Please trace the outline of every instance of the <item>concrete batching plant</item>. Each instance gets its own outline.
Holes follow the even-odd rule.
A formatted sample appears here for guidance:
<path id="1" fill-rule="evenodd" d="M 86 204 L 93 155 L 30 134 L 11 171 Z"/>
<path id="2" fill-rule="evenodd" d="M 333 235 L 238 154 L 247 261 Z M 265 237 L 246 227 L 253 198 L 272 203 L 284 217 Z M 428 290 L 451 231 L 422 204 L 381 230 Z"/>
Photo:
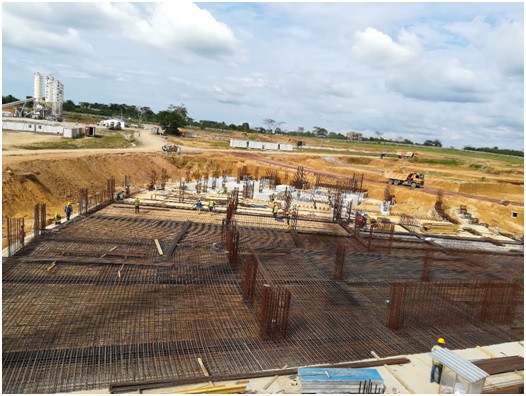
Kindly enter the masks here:
<path id="1" fill-rule="evenodd" d="M 49 74 L 46 78 L 44 95 L 43 92 L 43 78 L 41 74 L 37 72 L 34 75 L 34 89 L 33 96 L 19 101 L 3 104 L 1 108 L 6 109 L 10 108 L 14 109 L 14 115 L 18 117 L 27 117 L 37 119 L 47 118 L 51 120 L 62 120 L 62 111 L 64 99 L 64 85 Z M 33 104 L 32 110 L 26 109 L 26 105 L 32 102 Z"/>

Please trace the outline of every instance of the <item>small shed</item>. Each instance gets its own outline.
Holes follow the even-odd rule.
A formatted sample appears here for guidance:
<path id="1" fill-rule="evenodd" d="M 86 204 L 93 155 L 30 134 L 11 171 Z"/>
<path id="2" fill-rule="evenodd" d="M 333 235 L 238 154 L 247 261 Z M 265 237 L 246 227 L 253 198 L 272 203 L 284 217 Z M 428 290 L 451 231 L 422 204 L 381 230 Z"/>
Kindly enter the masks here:
<path id="1" fill-rule="evenodd" d="M 482 394 L 485 381 L 489 374 L 475 365 L 447 348 L 443 347 L 439 349 L 431 352 L 431 357 L 435 360 L 439 362 L 444 366 L 441 379 L 439 386 L 439 393 L 446 394 Z"/>
<path id="2" fill-rule="evenodd" d="M 85 136 L 88 137 L 93 137 L 95 136 L 96 128 L 97 127 L 91 126 L 86 126 L 85 129 Z"/>

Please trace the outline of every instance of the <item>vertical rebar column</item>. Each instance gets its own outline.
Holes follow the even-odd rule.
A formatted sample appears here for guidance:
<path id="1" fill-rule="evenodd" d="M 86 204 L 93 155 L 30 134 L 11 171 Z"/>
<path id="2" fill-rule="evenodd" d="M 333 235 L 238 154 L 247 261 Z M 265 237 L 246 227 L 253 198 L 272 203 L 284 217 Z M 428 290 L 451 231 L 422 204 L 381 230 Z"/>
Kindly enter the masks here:
<path id="1" fill-rule="evenodd" d="M 204 193 L 208 192 L 207 191 L 208 185 L 208 173 L 206 173 L 203 179 L 203 181 L 202 188 Z"/>
<path id="2" fill-rule="evenodd" d="M 427 249 L 426 250 L 420 280 L 424 282 L 428 282 L 430 281 L 429 272 L 431 268 L 433 260 L 433 252 L 434 251 L 429 248 Z"/>
<path id="3" fill-rule="evenodd" d="M 390 298 L 388 302 L 389 306 L 389 309 L 387 326 L 390 330 L 395 331 L 401 329 L 402 321 L 403 307 L 406 291 L 406 283 L 392 283 L 390 289 Z"/>
<path id="4" fill-rule="evenodd" d="M 125 189 L 125 197 L 128 198 L 131 196 L 130 188 L 131 186 L 131 179 L 129 176 L 125 175 L 125 183 L 124 181 Z"/>
<path id="5" fill-rule="evenodd" d="M 164 189 L 166 184 L 167 178 L 168 180 L 167 173 L 167 172 L 165 168 L 162 168 L 161 173 L 161 186 L 164 191 Z"/>
<path id="6" fill-rule="evenodd" d="M 199 178 L 196 182 L 196 184 L 195 189 L 196 187 L 196 192 L 197 194 L 201 194 L 201 181 Z"/>
<path id="7" fill-rule="evenodd" d="M 254 180 L 259 180 L 259 167 L 256 167 L 255 169 L 254 176 Z"/>
<path id="8" fill-rule="evenodd" d="M 347 248 L 346 244 L 342 241 L 339 241 L 337 246 L 336 253 L 336 257 L 333 275 L 333 279 L 336 280 L 341 280 L 342 278 L 346 252 Z"/>
<path id="9" fill-rule="evenodd" d="M 251 256 L 246 259 L 243 280 L 242 287 L 243 285 L 243 299 L 251 305 L 254 303 L 256 292 L 256 281 L 257 277 L 258 261 Z"/>
<path id="10" fill-rule="evenodd" d="M 370 252 L 371 252 L 372 248 L 372 244 L 374 236 L 374 225 L 372 224 L 370 224 L 369 235 L 367 245 L 367 251 Z"/>
<path id="11" fill-rule="evenodd" d="M 504 323 L 512 323 L 516 311 L 519 307 L 523 308 L 523 304 L 519 304 L 519 297 L 524 295 L 524 288 L 523 283 L 517 280 L 511 282 L 511 289 L 508 298 L 508 302 L 504 310 L 504 317 L 503 319 Z"/>
<path id="12" fill-rule="evenodd" d="M 113 177 L 107 180 L 107 196 L 105 200 L 103 201 L 108 203 L 114 201 L 115 193 L 115 180 Z"/>
<path id="13" fill-rule="evenodd" d="M 25 226 L 24 222 L 24 218 L 12 218 L 6 217 L 7 234 L 8 254 L 9 258 L 18 251 L 22 247 L 20 238 L 19 233 L 20 235 L 20 227 Z"/>
<path id="14" fill-rule="evenodd" d="M 291 223 L 291 228 L 292 230 L 296 230 L 297 229 L 298 215 L 298 209 L 295 205 L 292 210 Z"/>
<path id="15" fill-rule="evenodd" d="M 41 209 L 40 208 L 40 204 L 35 204 L 34 209 L 34 219 L 33 230 L 34 234 L 33 239 L 38 239 L 40 232 L 41 227 L 40 226 L 40 213 Z"/>
<path id="16" fill-rule="evenodd" d="M 180 182 L 179 191 L 179 201 L 180 203 L 184 203 L 184 197 L 186 186 L 186 185 L 185 181 L 181 180 Z"/>
<path id="17" fill-rule="evenodd" d="M 239 199 L 239 189 L 237 186 L 232 192 L 234 206 L 234 210 L 236 211 L 238 207 Z"/>
<path id="18" fill-rule="evenodd" d="M 391 254 L 392 250 L 393 241 L 394 237 L 394 233 L 395 225 L 393 224 L 391 224 L 389 228 L 389 237 L 387 247 L 387 254 Z"/>
<path id="19" fill-rule="evenodd" d="M 337 222 L 341 221 L 342 203 L 342 194 L 341 190 L 337 189 L 335 193 L 334 202 L 333 217 L 332 222 Z"/>
<path id="20" fill-rule="evenodd" d="M 46 214 L 46 205 L 45 203 L 41 203 L 40 221 L 41 229 L 40 234 L 42 235 L 45 231 L 47 226 L 46 221 L 47 223 Z"/>
<path id="21" fill-rule="evenodd" d="M 235 221 L 225 222 L 226 232 L 226 245 L 228 253 L 229 262 L 233 268 L 237 268 L 238 264 L 238 259 L 239 237 L 239 233 L 237 229 Z"/>
<path id="22" fill-rule="evenodd" d="M 80 189 L 79 192 L 79 214 L 86 214 L 88 210 L 88 203 L 89 205 L 88 198 L 88 189 Z"/>
<path id="23" fill-rule="evenodd" d="M 348 205 L 346 209 L 347 217 L 347 223 L 350 223 L 351 219 L 352 204 L 352 200 L 350 200 Z"/>
<path id="24" fill-rule="evenodd" d="M 260 337 L 265 340 L 266 339 L 276 340 L 282 338 L 286 338 L 288 323 L 288 318 L 290 307 L 291 294 L 290 291 L 284 288 L 273 288 L 269 285 L 264 285 L 262 292 L 259 314 L 260 332 Z"/>

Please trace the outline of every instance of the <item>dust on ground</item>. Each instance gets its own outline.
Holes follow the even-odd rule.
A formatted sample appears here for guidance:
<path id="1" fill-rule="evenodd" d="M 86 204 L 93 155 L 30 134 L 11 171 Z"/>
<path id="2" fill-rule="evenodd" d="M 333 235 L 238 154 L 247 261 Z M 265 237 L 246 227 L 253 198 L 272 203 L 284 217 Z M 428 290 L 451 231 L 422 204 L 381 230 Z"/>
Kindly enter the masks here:
<path id="1" fill-rule="evenodd" d="M 106 190 L 108 178 L 114 177 L 117 191 L 124 189 L 125 176 L 129 176 L 135 189 L 140 191 L 151 178 L 154 171 L 159 178 L 164 168 L 169 179 L 178 180 L 189 175 L 192 179 L 219 171 L 236 177 L 238 169 L 245 167 L 249 173 L 263 177 L 270 170 L 277 171 L 282 183 L 292 182 L 299 167 L 303 167 L 308 180 L 314 185 L 316 178 L 314 172 L 359 180 L 363 188 L 367 189 L 372 200 L 383 200 L 386 194 L 395 196 L 397 204 L 392 210 L 425 218 L 433 218 L 437 191 L 449 192 L 443 199 L 445 208 L 454 215 L 463 204 L 473 216 L 494 229 L 522 237 L 524 233 L 523 176 L 523 165 L 510 165 L 497 161 L 484 161 L 483 167 L 476 164 L 482 160 L 472 160 L 475 165 L 455 168 L 438 165 L 419 164 L 417 169 L 407 160 L 366 156 L 343 155 L 337 151 L 333 154 L 307 154 L 297 150 L 292 153 L 251 151 L 226 149 L 230 138 L 243 139 L 243 134 L 216 133 L 203 131 L 192 132 L 192 137 L 166 139 L 145 129 L 135 136 L 140 142 L 139 146 L 126 149 L 38 150 L 21 150 L 16 146 L 58 138 L 34 133 L 2 131 L 2 160 L 3 216 L 32 218 L 35 203 L 45 203 L 49 217 L 55 212 L 62 213 L 66 201 L 76 202 L 80 188 L 87 188 L 89 193 Z M 405 172 L 418 171 L 426 174 L 426 184 L 424 189 L 387 185 L 385 175 L 389 171 Z M 164 154 L 161 147 L 168 142 L 179 144 L 182 148 L 182 155 Z M 282 142 L 295 143 L 294 139 L 281 138 Z"/>

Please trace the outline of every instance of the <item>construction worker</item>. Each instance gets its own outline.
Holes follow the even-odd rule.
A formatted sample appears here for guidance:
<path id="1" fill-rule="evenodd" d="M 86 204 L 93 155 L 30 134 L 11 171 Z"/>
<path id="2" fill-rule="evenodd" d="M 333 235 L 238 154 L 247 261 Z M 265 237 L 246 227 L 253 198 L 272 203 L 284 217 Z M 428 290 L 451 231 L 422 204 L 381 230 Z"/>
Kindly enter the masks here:
<path id="1" fill-rule="evenodd" d="M 202 207 L 202 203 L 200 199 L 201 198 L 199 198 L 196 203 L 196 208 L 198 212 L 199 215 L 201 212 Z"/>
<path id="2" fill-rule="evenodd" d="M 286 213 L 287 228 L 290 228 L 291 213 L 288 210 Z"/>
<path id="3" fill-rule="evenodd" d="M 57 213 L 55 213 L 54 216 L 55 225 L 61 224 L 61 215 Z"/>
<path id="4" fill-rule="evenodd" d="M 69 221 L 71 216 L 72 210 L 73 212 L 73 206 L 72 208 L 71 202 L 68 202 L 65 207 L 64 209 L 66 214 L 66 220 Z"/>
<path id="5" fill-rule="evenodd" d="M 22 248 L 23 247 L 24 247 L 26 233 L 24 227 L 23 223 L 20 227 L 19 232 L 19 240 Z"/>
<path id="6" fill-rule="evenodd" d="M 434 359 L 432 361 L 431 377 L 430 380 L 431 383 L 435 382 L 435 372 L 438 371 L 438 378 L 437 383 L 440 384 L 443 367 L 443 365 L 438 361 Z M 445 346 L 445 342 L 444 338 L 440 337 L 437 341 L 437 345 L 433 346 L 431 350 L 432 352 L 438 350 L 443 347 Z"/>
<path id="7" fill-rule="evenodd" d="M 213 200 L 214 199 L 210 199 L 209 204 L 209 211 L 211 216 L 213 215 L 214 207 L 215 204 Z"/>
<path id="8" fill-rule="evenodd" d="M 273 211 L 273 216 L 276 220 L 277 219 L 277 215 L 278 213 L 279 207 L 277 203 L 278 202 L 274 202 Z"/>
<path id="9" fill-rule="evenodd" d="M 139 213 L 140 209 L 140 199 L 137 197 L 134 202 L 135 212 L 135 213 Z"/>

